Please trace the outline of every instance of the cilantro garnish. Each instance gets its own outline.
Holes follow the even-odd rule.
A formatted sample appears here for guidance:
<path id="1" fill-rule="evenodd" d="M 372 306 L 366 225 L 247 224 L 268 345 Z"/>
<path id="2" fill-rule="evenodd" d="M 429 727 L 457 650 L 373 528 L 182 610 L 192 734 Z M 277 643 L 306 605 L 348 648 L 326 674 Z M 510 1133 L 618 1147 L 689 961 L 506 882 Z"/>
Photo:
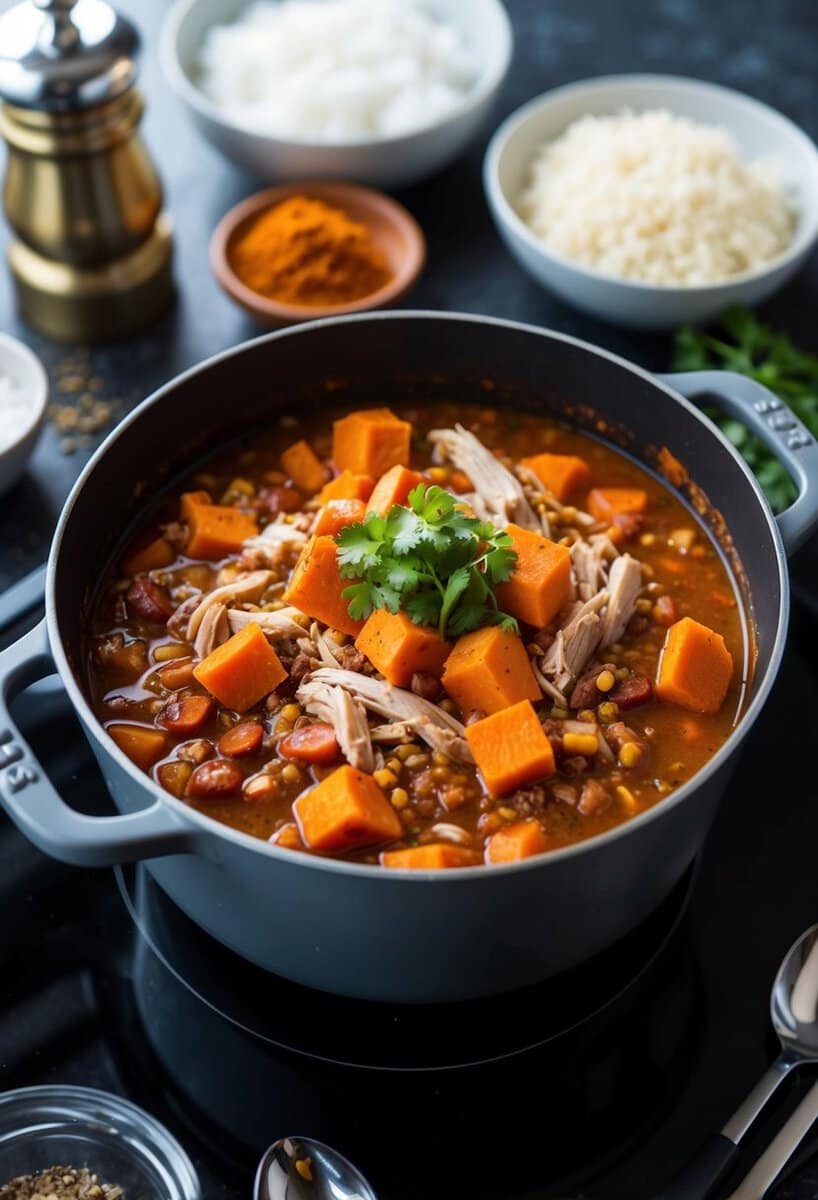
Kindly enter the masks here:
<path id="1" fill-rule="evenodd" d="M 441 637 L 456 636 L 492 623 L 516 631 L 516 620 L 498 608 L 494 587 L 510 578 L 516 559 L 510 536 L 489 523 L 466 515 L 458 498 L 437 486 L 417 485 L 409 495 L 408 506 L 394 505 L 385 517 L 371 512 L 363 521 L 343 528 L 336 538 L 341 577 L 353 581 L 343 592 L 351 618 L 366 619 L 374 610 L 405 611 L 414 624 L 436 626 Z"/>
<path id="2" fill-rule="evenodd" d="M 688 371 L 719 367 L 744 374 L 765 385 L 789 405 L 814 435 L 818 436 L 818 358 L 795 347 L 786 335 L 773 331 L 744 308 L 737 307 L 726 311 L 721 320 L 723 337 L 686 327 L 676 333 L 673 362 L 673 370 Z M 775 511 L 782 511 L 796 498 L 797 490 L 786 469 L 775 455 L 741 422 L 708 407 L 705 412 L 722 430 L 743 456 L 755 474 Z"/>

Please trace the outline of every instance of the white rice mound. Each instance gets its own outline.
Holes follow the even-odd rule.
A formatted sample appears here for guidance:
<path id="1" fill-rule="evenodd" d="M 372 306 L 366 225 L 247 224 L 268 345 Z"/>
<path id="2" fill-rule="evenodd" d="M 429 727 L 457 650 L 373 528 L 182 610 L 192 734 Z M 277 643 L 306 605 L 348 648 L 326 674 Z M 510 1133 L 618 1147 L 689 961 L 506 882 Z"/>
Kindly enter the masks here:
<path id="1" fill-rule="evenodd" d="M 722 282 L 765 265 L 788 248 L 794 232 L 795 213 L 780 184 L 773 162 L 744 163 L 731 136 L 726 131 L 657 110 L 636 114 L 627 111 L 617 115 L 583 117 L 570 125 L 562 136 L 542 148 L 532 161 L 530 182 L 519 201 L 519 214 L 548 249 L 595 271 L 657 286 L 704 285 Z"/>
<path id="2" fill-rule="evenodd" d="M 262 134 L 329 143 L 358 142 L 374 138 L 400 136 L 437 123 L 458 110 L 478 79 L 478 63 L 456 28 L 429 15 L 415 0 L 256 0 L 231 24 L 215 25 L 207 31 L 199 56 L 197 83 L 206 96 L 232 121 Z"/>

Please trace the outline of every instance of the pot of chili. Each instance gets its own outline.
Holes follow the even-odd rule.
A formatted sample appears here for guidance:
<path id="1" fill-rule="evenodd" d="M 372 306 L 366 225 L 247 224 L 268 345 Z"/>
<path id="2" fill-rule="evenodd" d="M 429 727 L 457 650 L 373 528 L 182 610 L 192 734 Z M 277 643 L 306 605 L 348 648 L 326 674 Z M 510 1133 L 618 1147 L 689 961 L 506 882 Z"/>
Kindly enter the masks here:
<path id="1" fill-rule="evenodd" d="M 673 887 L 700 849 L 739 749 L 770 692 L 784 651 L 789 605 L 786 557 L 818 524 L 818 446 L 801 424 L 758 383 L 717 371 L 659 379 L 606 352 L 560 334 L 488 318 L 418 312 L 335 318 L 272 334 L 219 355 L 161 388 L 123 421 L 89 462 L 64 508 L 49 557 L 45 621 L 0 656 L 0 797 L 11 818 L 42 850 L 68 862 L 97 866 L 142 859 L 175 902 L 215 938 L 264 968 L 315 988 L 382 1001 L 439 1002 L 488 995 L 541 981 L 600 952 L 632 929 Z M 120 815 L 101 818 L 73 812 L 59 797 L 8 715 L 10 699 L 56 666 L 97 758 Z M 799 500 L 776 520 L 738 453 L 688 399 L 708 396 L 747 423 L 778 453 L 800 487 Z"/>

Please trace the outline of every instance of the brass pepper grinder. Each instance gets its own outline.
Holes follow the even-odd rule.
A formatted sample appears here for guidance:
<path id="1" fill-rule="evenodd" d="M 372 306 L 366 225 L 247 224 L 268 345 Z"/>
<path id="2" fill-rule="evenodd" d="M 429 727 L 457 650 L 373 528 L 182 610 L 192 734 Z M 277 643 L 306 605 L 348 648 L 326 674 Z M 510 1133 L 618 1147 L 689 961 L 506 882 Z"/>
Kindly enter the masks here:
<path id="1" fill-rule="evenodd" d="M 59 340 L 92 342 L 129 335 L 158 317 L 173 296 L 170 223 L 162 211 L 162 186 L 137 130 L 144 106 L 135 84 L 139 37 L 134 27 L 102 0 L 23 0 L 0 18 L 0 132 L 9 146 L 3 204 L 13 235 L 7 251 L 23 317 L 36 329 Z"/>

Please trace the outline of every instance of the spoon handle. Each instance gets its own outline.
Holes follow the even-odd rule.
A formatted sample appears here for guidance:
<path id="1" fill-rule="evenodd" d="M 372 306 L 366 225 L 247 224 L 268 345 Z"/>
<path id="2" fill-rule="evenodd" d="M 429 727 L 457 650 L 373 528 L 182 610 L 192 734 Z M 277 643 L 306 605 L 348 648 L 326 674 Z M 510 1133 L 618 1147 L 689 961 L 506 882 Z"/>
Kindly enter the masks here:
<path id="1" fill-rule="evenodd" d="M 764 1153 L 728 1200 L 762 1200 L 796 1151 L 818 1117 L 818 1083 L 814 1083 Z"/>
<path id="2" fill-rule="evenodd" d="M 782 1055 L 767 1071 L 719 1133 L 708 1138 L 655 1200 L 704 1200 L 724 1177 L 735 1158 L 741 1140 L 792 1067 L 792 1062 Z"/>

